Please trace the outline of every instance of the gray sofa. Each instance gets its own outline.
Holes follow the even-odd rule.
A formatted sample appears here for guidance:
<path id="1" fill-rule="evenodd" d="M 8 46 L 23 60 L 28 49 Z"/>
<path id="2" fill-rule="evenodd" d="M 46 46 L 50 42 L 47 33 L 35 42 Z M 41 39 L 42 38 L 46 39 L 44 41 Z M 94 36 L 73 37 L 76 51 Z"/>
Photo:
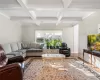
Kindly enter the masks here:
<path id="1" fill-rule="evenodd" d="M 28 56 L 28 54 L 30 54 L 31 52 L 32 56 L 35 56 L 36 52 L 40 53 L 39 52 L 42 52 L 42 48 L 40 44 L 37 44 L 37 43 L 26 43 L 26 42 L 21 43 L 23 42 L 9 43 L 9 44 L 1 44 L 8 58 L 14 57 L 13 56 L 23 56 L 25 58 L 26 56 Z M 38 55 L 41 56 L 42 54 L 41 53 Z M 30 57 L 31 55 L 29 55 Z M 35 54 L 34 53 L 35 53 Z M 34 54 L 34 55 L 33 54 Z"/>

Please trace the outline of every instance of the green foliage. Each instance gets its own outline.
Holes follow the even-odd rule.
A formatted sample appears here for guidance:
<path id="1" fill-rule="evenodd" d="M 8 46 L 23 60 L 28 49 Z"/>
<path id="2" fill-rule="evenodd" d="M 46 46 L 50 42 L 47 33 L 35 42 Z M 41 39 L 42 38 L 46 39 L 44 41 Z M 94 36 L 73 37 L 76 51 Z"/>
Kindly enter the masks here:
<path id="1" fill-rule="evenodd" d="M 45 39 L 45 42 L 47 46 L 50 46 L 50 43 L 49 39 Z"/>
<path id="2" fill-rule="evenodd" d="M 88 38 L 88 47 L 93 50 L 95 49 L 96 50 L 100 50 L 99 46 L 100 48 L 100 34 L 95 34 L 97 35 L 89 35 Z"/>
<path id="3" fill-rule="evenodd" d="M 96 37 L 98 36 L 94 35 L 89 35 L 88 38 L 88 44 L 93 45 L 96 41 L 97 40 Z"/>
<path id="4" fill-rule="evenodd" d="M 59 39 L 45 39 L 46 45 L 50 47 L 51 46 L 55 47 L 56 49 L 57 46 L 61 46 L 62 41 Z"/>
<path id="5" fill-rule="evenodd" d="M 50 46 L 54 46 L 54 40 L 50 40 Z"/>
<path id="6" fill-rule="evenodd" d="M 100 34 L 98 34 L 96 38 L 97 41 L 100 42 Z"/>

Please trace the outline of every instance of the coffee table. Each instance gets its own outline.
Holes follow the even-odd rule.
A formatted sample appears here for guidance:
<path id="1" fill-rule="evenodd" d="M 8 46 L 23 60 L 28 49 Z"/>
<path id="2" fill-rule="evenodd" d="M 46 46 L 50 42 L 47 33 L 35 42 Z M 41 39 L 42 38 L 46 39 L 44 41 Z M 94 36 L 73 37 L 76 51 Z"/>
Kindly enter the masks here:
<path id="1" fill-rule="evenodd" d="M 59 53 L 59 49 L 43 49 L 43 53 L 48 54 L 54 54 Z"/>
<path id="2" fill-rule="evenodd" d="M 65 58 L 65 55 L 61 54 L 42 54 L 42 58 L 48 58 L 46 59 L 53 58 Z"/>
<path id="3" fill-rule="evenodd" d="M 55 75 L 53 76 L 58 75 L 59 70 L 61 72 L 65 71 L 63 72 L 67 71 L 65 67 L 64 68 L 64 64 L 63 64 L 65 59 L 65 55 L 61 54 L 58 53 L 58 54 L 51 53 L 53 54 L 49 53 L 50 54 L 46 53 L 48 54 L 42 54 L 43 66 L 43 68 L 41 72 L 42 73 L 41 76 L 42 77 L 46 75 L 48 73 L 52 74 L 50 75 L 54 74 Z M 67 74 L 68 79 L 65 80 L 73 80 L 73 75 L 72 77 L 71 73 L 68 72 L 68 76 Z M 42 80 L 40 79 L 42 78 L 38 79 L 38 80 Z M 59 78 L 58 77 L 58 79 L 59 79 Z M 46 80 L 47 80 L 47 79 L 46 78 Z M 53 80 L 53 79 L 52 78 L 52 80 Z"/>
<path id="4" fill-rule="evenodd" d="M 52 64 L 56 64 L 54 63 L 58 61 L 58 62 L 63 63 L 65 58 L 65 55 L 61 54 L 42 54 L 43 65 L 47 65 L 48 63 L 48 65 L 52 63 Z M 57 61 L 55 61 L 56 59 Z"/>

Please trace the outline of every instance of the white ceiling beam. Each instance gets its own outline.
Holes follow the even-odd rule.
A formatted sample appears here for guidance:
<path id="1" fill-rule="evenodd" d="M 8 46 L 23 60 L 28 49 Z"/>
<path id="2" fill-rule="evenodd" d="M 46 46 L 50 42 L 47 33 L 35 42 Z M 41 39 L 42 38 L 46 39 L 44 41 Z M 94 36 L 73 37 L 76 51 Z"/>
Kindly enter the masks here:
<path id="1" fill-rule="evenodd" d="M 20 4 L 23 9 L 24 7 L 24 9 L 29 15 L 33 20 L 35 20 L 34 16 L 30 13 L 27 7 L 23 2 L 22 0 L 17 0 L 19 4 Z"/>
<path id="2" fill-rule="evenodd" d="M 73 0 L 62 0 L 62 1 L 64 8 L 68 8 L 70 5 L 72 1 Z"/>
<path id="3" fill-rule="evenodd" d="M 64 17 L 63 16 L 62 21 L 82 21 L 82 17 Z"/>
<path id="4" fill-rule="evenodd" d="M 82 21 L 82 17 L 61 17 L 64 15 L 61 15 L 58 20 L 61 21 Z M 32 17 L 25 16 L 21 17 L 23 16 L 12 16 L 11 15 L 10 20 L 25 20 L 34 21 L 30 18 Z M 38 17 L 38 20 L 35 22 L 41 21 L 39 22 L 46 21 L 50 21 L 48 22 L 55 21 L 57 22 L 57 18 L 55 17 L 49 18 L 51 17 L 46 18 L 46 19 L 43 17 Z"/>
<path id="5" fill-rule="evenodd" d="M 37 17 L 35 12 L 33 11 L 28 11 L 30 12 L 32 17 L 34 17 L 35 20 L 36 18 Z"/>
<path id="6" fill-rule="evenodd" d="M 36 25 L 39 26 L 40 26 L 41 22 L 40 21 L 36 21 Z"/>
<path id="7" fill-rule="evenodd" d="M 59 17 L 58 18 L 58 22 L 57 20 L 56 26 L 59 24 L 63 16 L 61 13 Z"/>
<path id="8" fill-rule="evenodd" d="M 96 12 L 91 12 L 91 13 L 87 15 L 82 18 L 83 20 L 87 18 L 91 15 L 95 13 Z"/>
<path id="9" fill-rule="evenodd" d="M 9 19 L 10 19 L 10 17 L 4 13 L 0 11 L 0 15 L 1 15 Z"/>
<path id="10" fill-rule="evenodd" d="M 23 8 L 0 8 L 0 10 L 23 10 Z"/>
<path id="11" fill-rule="evenodd" d="M 67 23 L 65 24 L 70 23 L 78 23 L 78 21 L 63 21 L 60 23 Z M 42 23 L 54 23 L 55 25 L 56 21 L 43 21 Z M 34 23 L 36 22 L 30 21 L 22 21 L 20 22 L 30 23 Z M 38 25 L 42 24 L 40 23 L 41 24 L 37 23 Z"/>
<path id="12" fill-rule="evenodd" d="M 64 8 L 62 11 L 57 14 L 58 20 L 56 24 L 56 26 L 59 24 L 63 16 L 62 14 L 64 11 L 64 9 L 65 9 L 69 7 L 72 1 L 73 0 L 62 0 L 63 6 Z M 59 15 L 60 15 L 60 16 L 59 17 Z"/>
<path id="13" fill-rule="evenodd" d="M 34 22 L 38 21 L 36 19 L 36 15 L 34 11 L 31 12 L 30 11 L 27 6 L 26 6 L 22 0 L 17 0 L 19 4 L 20 4 L 23 9 L 24 7 L 24 10 L 28 13 L 31 18 L 32 18 L 33 22 Z M 33 13 L 34 12 L 34 15 Z M 36 24 L 37 26 L 37 23 Z"/>
<path id="14" fill-rule="evenodd" d="M 80 9 L 72 8 L 69 8 L 65 9 L 62 10 L 66 11 L 100 11 L 100 9 L 92 9 L 94 8 L 90 9 Z M 6 10 L 25 10 L 22 8 L 0 8 L 0 10 L 3 10 L 1 11 Z M 30 8 L 27 9 L 30 11 L 34 10 L 36 9 Z M 54 10 L 58 10 L 59 12 L 59 10 L 55 8 Z"/>
<path id="15" fill-rule="evenodd" d="M 10 20 L 31 20 L 32 21 L 31 17 L 25 17 L 17 16 L 19 17 L 13 16 L 12 17 L 11 15 Z"/>
<path id="16" fill-rule="evenodd" d="M 63 12 L 65 11 L 61 10 L 62 11 L 58 12 L 57 17 L 58 19 L 56 25 L 57 26 L 60 22 L 63 17 Z"/>

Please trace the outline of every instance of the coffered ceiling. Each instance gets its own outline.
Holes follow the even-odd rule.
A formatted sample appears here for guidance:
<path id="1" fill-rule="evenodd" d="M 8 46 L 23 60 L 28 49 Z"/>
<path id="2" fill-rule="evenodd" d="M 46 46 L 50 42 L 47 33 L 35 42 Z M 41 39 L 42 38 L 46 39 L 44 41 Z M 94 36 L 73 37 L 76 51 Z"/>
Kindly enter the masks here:
<path id="1" fill-rule="evenodd" d="M 83 20 L 83 19 L 96 11 L 98 11 L 100 8 L 100 0 L 0 0 L 0 12 L 6 16 L 11 20 L 13 21 L 17 21 L 21 23 L 22 24 L 35 24 L 39 26 L 42 24 L 46 24 L 49 23 L 57 25 L 62 24 L 70 25 L 74 25 Z"/>

